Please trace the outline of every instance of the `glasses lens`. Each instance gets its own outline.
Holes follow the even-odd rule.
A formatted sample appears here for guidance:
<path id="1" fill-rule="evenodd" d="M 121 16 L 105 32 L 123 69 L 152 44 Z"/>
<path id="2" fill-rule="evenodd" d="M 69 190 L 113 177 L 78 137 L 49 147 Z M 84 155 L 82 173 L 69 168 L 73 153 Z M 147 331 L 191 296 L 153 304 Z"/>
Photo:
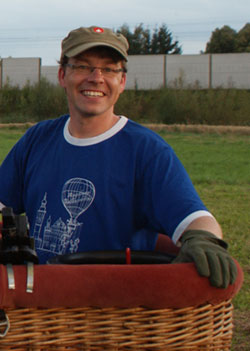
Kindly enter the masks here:
<path id="1" fill-rule="evenodd" d="M 88 75 L 93 71 L 92 67 L 83 65 L 79 65 L 77 71 L 78 69 L 78 72 L 84 75 Z"/>
<path id="2" fill-rule="evenodd" d="M 122 69 L 114 69 L 107 67 L 103 68 L 102 67 L 101 71 L 104 76 L 109 77 L 114 77 L 119 74 L 119 73 L 123 71 Z"/>
<path id="3" fill-rule="evenodd" d="M 96 67 L 85 65 L 70 65 L 70 67 L 79 73 L 79 74 L 87 76 L 94 72 L 96 70 L 97 70 L 105 77 L 113 77 L 123 71 L 123 69 L 115 69 L 108 67 Z"/>

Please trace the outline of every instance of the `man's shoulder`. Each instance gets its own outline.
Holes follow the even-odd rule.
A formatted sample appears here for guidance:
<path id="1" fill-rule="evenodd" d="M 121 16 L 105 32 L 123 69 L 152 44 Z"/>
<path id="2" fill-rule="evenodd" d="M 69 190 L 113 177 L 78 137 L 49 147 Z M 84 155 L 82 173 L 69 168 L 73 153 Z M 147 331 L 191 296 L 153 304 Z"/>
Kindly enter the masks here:
<path id="1" fill-rule="evenodd" d="M 48 143 L 48 141 L 52 139 L 55 140 L 55 138 L 58 134 L 62 133 L 63 128 L 67 120 L 68 116 L 66 115 L 54 119 L 41 121 L 35 124 L 26 131 L 26 132 L 18 142 L 15 146 L 20 149 L 20 148 L 27 151 L 28 150 L 36 145 L 44 143 Z"/>
<path id="2" fill-rule="evenodd" d="M 66 122 L 69 117 L 68 115 L 64 115 L 59 117 L 58 118 L 46 120 L 41 121 L 33 125 L 28 131 L 28 132 L 33 133 L 39 131 L 39 132 L 46 131 L 46 130 L 59 128 L 64 126 Z"/>
<path id="3" fill-rule="evenodd" d="M 45 120 L 39 122 L 35 124 L 27 130 L 23 137 L 23 141 L 28 142 L 29 145 L 29 142 L 38 142 L 44 139 L 48 139 L 51 137 L 55 137 L 56 134 L 61 132 L 63 129 L 68 117 L 69 116 L 65 115 L 55 119 Z"/>
<path id="4" fill-rule="evenodd" d="M 152 145 L 164 147 L 164 148 L 169 147 L 169 145 L 159 134 L 147 127 L 132 120 L 128 119 L 128 122 L 125 127 L 124 130 L 129 136 L 137 142 L 141 142 L 144 143 L 144 146 L 148 146 L 147 145 L 151 147 Z"/>

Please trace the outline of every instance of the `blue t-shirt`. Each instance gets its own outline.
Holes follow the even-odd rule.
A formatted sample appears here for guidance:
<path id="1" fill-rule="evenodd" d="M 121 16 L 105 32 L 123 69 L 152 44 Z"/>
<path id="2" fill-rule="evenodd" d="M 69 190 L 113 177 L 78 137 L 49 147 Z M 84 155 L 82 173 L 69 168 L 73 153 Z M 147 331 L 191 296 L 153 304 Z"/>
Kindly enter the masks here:
<path id="1" fill-rule="evenodd" d="M 209 214 L 194 188 L 185 170 L 170 146 L 156 133 L 128 119 L 123 117 L 108 131 L 94 138 L 80 139 L 72 137 L 68 131 L 69 115 L 55 119 L 41 122 L 30 128 L 12 149 L 0 167 L 0 201 L 7 206 L 13 207 L 15 213 L 26 212 L 30 226 L 30 233 L 35 239 L 36 248 L 41 263 L 45 263 L 49 257 L 69 252 L 97 250 L 117 250 L 129 247 L 135 250 L 154 250 L 158 232 L 165 233 L 176 241 L 189 223 L 197 217 Z"/>

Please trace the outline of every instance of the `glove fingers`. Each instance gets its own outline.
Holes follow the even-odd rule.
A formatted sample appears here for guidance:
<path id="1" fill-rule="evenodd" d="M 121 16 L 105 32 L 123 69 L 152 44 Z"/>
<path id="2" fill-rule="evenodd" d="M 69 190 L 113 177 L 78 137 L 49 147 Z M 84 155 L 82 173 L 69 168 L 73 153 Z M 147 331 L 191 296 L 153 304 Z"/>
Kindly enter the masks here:
<path id="1" fill-rule="evenodd" d="M 219 255 L 219 258 L 221 266 L 222 279 L 222 283 L 221 287 L 223 288 L 227 288 L 230 282 L 231 274 L 230 263 L 230 259 L 227 257 L 229 256 Z"/>
<path id="2" fill-rule="evenodd" d="M 174 263 L 185 263 L 194 262 L 195 265 L 199 275 L 206 277 L 209 277 L 210 273 L 209 267 L 206 255 L 203 250 L 199 249 L 194 249 L 196 250 L 188 249 L 190 250 L 185 250 L 184 254 L 180 252 L 178 256 L 171 262 Z"/>
<path id="3" fill-rule="evenodd" d="M 187 255 L 180 252 L 178 255 L 171 263 L 188 263 L 193 262 L 193 259 Z"/>
<path id="4" fill-rule="evenodd" d="M 227 288 L 229 284 L 233 284 L 235 282 L 238 272 L 236 265 L 232 258 L 228 256 L 226 257 L 221 255 L 220 258 L 221 265 L 222 271 L 223 282 L 222 286 L 223 288 Z"/>
<path id="5" fill-rule="evenodd" d="M 223 275 L 222 271 L 224 271 L 226 276 L 227 276 L 229 275 L 225 272 L 227 271 L 226 266 L 218 256 L 214 252 L 210 251 L 207 252 L 207 257 L 209 265 L 210 271 L 210 275 L 209 279 L 212 286 L 218 287 L 218 288 L 223 286 L 224 282 Z M 225 280 L 229 279 L 226 277 Z M 222 267 L 223 265 L 223 269 Z"/>
<path id="6" fill-rule="evenodd" d="M 182 263 L 186 262 L 186 263 L 190 262 L 194 262 L 196 268 L 199 274 L 203 277 L 209 277 L 210 273 L 209 265 L 208 262 L 207 257 L 204 251 L 199 249 L 194 249 L 196 250 L 188 249 L 190 250 L 185 250 L 185 254 L 180 252 L 178 256 L 171 262 L 174 263 Z"/>
<path id="7" fill-rule="evenodd" d="M 205 255 L 204 251 L 195 249 L 195 256 L 192 251 L 184 254 L 179 254 L 176 259 L 172 263 L 194 262 L 197 270 L 200 275 L 205 277 L 209 277 L 211 285 L 220 288 L 227 288 L 229 284 L 233 284 L 235 282 L 238 272 L 237 267 L 234 261 L 228 256 L 222 255 L 218 255 L 211 251 L 207 251 Z"/>
<path id="8" fill-rule="evenodd" d="M 195 264 L 197 270 L 200 275 L 205 277 L 209 277 L 210 273 L 209 263 L 207 259 L 207 257 L 204 251 L 196 249 L 194 252 L 190 253 L 190 256 L 192 256 L 192 258 Z"/>
<path id="9" fill-rule="evenodd" d="M 233 259 L 229 258 L 230 272 L 230 284 L 234 284 L 236 280 L 238 274 L 238 270 L 236 265 Z"/>
<path id="10" fill-rule="evenodd" d="M 237 268 L 234 262 L 229 256 L 222 254 L 216 254 L 212 252 L 207 252 L 207 256 L 209 264 L 210 270 L 210 278 L 211 285 L 220 288 L 227 288 L 229 284 L 233 284 L 235 282 L 237 275 Z"/>

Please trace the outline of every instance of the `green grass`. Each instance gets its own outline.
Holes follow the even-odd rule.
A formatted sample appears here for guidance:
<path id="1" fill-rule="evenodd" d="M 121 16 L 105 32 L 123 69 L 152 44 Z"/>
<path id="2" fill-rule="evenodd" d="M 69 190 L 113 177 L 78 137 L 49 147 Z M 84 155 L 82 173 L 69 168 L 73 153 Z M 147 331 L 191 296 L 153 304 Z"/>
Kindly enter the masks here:
<path id="1" fill-rule="evenodd" d="M 0 129 L 0 161 L 1 163 L 8 152 L 16 142 L 23 134 L 25 130 L 26 129 L 21 128 L 17 128 L 7 129 L 3 128 L 5 129 Z"/>
<path id="2" fill-rule="evenodd" d="M 249 211 L 250 199 L 250 140 L 249 136 L 233 134 L 227 135 L 169 132 L 159 132 L 164 138 L 175 150 L 188 172 L 198 192 L 206 205 L 218 220 L 222 227 L 225 239 L 229 244 L 229 251 L 238 261 L 243 269 L 244 273 L 244 283 L 242 288 L 238 294 L 234 299 L 236 329 L 234 333 L 232 350 L 237 351 L 244 350 L 250 350 L 250 326 L 250 215 Z M 23 133 L 25 129 L 0 129 L 0 163 L 8 151 Z"/>
<path id="3" fill-rule="evenodd" d="M 235 326 L 232 350 L 237 351 L 245 351 L 250 350 L 250 140 L 249 136 L 237 135 L 216 135 L 160 132 L 165 139 L 175 150 L 188 172 L 198 192 L 206 205 L 215 216 L 221 225 L 224 234 L 224 238 L 229 244 L 229 250 L 233 257 L 237 259 L 244 271 L 244 283 L 240 291 L 234 299 L 235 316 L 234 319 Z"/>
<path id="4" fill-rule="evenodd" d="M 197 184 L 207 183 L 212 184 L 230 184 L 234 185 L 239 184 L 250 184 L 250 161 L 249 163 L 250 140 L 249 136 L 230 135 L 214 135 L 194 134 L 184 133 L 180 134 L 174 133 L 167 133 L 165 132 L 160 134 L 162 135 L 170 145 L 172 145 L 188 172 L 191 176 L 194 183 Z"/>
<path id="5" fill-rule="evenodd" d="M 249 213 L 250 195 L 250 136 L 234 135 L 223 136 L 213 135 L 178 133 L 172 133 L 160 132 L 164 138 L 175 150 L 188 172 L 196 188 L 205 204 L 216 217 L 221 225 L 223 230 L 225 239 L 229 242 L 231 251 L 235 258 L 239 260 L 242 265 L 250 267 L 250 217 Z M 250 290 L 248 286 L 247 298 L 238 307 L 250 307 Z"/>

